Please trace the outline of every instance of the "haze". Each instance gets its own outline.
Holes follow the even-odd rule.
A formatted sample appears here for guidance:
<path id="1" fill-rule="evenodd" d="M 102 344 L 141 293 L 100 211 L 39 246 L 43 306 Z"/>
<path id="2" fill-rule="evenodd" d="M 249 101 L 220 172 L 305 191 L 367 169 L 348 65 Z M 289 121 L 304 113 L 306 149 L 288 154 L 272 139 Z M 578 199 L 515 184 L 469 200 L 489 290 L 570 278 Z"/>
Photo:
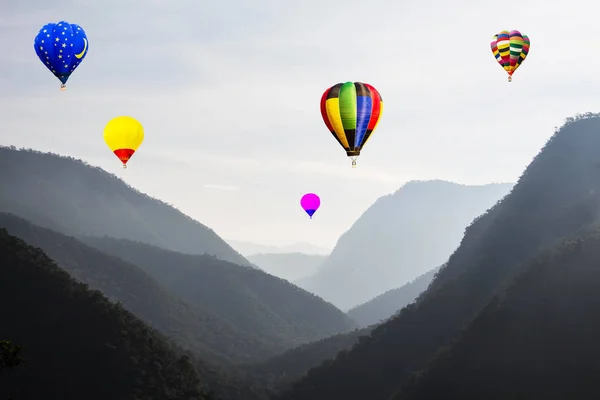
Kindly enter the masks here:
<path id="1" fill-rule="evenodd" d="M 597 4 L 591 1 L 519 1 L 517 12 L 497 1 L 425 1 L 415 2 L 338 0 L 291 2 L 269 0 L 212 2 L 105 1 L 33 1 L 0 3 L 0 44 L 2 51 L 0 99 L 1 117 L 0 143 L 69 155 L 111 171 L 138 189 L 170 203 L 226 238 L 276 245 L 307 242 L 332 249 L 337 239 L 375 199 L 393 191 L 409 180 L 438 178 L 468 184 L 514 181 L 547 140 L 552 128 L 574 113 L 599 109 L 600 56 L 595 52 Z M 361 155 L 356 170 L 324 126 L 317 106 L 321 95 L 328 86 L 347 80 L 369 82 L 381 92 L 386 106 L 381 123 Z M 66 93 L 59 92 L 59 81 L 37 60 L 32 41 L 42 24 L 63 19 L 83 26 L 91 42 L 88 56 L 69 80 Z M 119 115 L 130 115 L 141 121 L 146 131 L 146 140 L 125 171 L 102 141 L 102 131 L 108 120 Z M 488 48 L 492 35 L 503 29 L 518 29 L 531 38 L 531 53 L 510 84 Z M 298 198 L 306 192 L 319 193 L 323 204 L 311 221 L 300 207 Z"/>

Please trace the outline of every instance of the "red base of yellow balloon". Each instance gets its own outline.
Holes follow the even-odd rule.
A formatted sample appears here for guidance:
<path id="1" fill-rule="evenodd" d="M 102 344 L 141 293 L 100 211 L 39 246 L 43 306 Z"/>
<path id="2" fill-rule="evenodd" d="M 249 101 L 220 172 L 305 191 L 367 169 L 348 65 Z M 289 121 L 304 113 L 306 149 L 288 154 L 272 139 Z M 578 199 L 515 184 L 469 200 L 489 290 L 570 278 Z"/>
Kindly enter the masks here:
<path id="1" fill-rule="evenodd" d="M 122 162 L 125 168 L 127 162 L 128 162 L 131 157 L 135 152 L 135 150 L 129 149 L 118 149 L 114 151 L 114 153 Z"/>

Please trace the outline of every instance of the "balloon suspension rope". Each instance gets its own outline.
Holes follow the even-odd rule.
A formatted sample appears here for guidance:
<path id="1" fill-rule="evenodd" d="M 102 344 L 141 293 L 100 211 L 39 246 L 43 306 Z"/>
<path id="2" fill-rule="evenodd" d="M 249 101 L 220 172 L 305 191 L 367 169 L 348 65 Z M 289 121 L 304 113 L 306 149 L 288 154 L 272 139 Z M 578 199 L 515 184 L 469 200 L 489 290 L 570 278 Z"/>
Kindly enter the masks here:
<path id="1" fill-rule="evenodd" d="M 66 84 L 61 84 L 60 89 L 61 91 L 65 91 L 66 89 Z"/>

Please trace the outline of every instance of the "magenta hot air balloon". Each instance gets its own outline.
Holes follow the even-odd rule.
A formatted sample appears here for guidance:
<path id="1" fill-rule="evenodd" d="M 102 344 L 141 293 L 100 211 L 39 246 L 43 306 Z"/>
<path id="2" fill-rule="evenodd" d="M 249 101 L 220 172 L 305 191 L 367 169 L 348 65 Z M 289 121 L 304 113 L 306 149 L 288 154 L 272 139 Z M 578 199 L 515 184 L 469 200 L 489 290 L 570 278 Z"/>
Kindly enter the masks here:
<path id="1" fill-rule="evenodd" d="M 300 203 L 302 207 L 305 211 L 310 217 L 312 219 L 313 214 L 316 212 L 320 205 L 320 197 L 313 193 L 306 193 L 301 199 Z"/>

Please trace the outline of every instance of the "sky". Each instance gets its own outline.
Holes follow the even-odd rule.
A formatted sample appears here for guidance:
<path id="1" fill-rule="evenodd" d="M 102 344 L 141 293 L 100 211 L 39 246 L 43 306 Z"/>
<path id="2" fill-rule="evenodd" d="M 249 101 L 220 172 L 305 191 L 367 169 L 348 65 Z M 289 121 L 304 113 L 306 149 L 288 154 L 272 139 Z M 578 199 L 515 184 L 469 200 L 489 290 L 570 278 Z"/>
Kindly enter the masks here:
<path id="1" fill-rule="evenodd" d="M 377 198 L 395 191 L 409 180 L 443 179 L 466 184 L 514 182 L 566 117 L 600 110 L 600 39 L 594 1 L 527 0 L 509 3 L 485 0 L 418 0 L 305 0 L 298 2 L 267 0 L 182 0 L 170 2 L 154 0 L 56 0 L 8 0 L 0 3 L 0 144 L 54 152 L 79 158 L 113 173 L 141 191 L 165 201 L 208 226 L 223 238 L 273 245 L 307 242 L 332 249 L 338 239 Z M 379 126 L 363 150 L 356 169 L 321 120 L 319 99 L 326 88 L 344 81 L 368 82 L 380 90 L 385 106 Z M 63 20 L 83 26 L 91 44 L 86 58 L 70 78 L 65 92 L 59 91 L 60 83 L 36 57 L 32 41 L 43 24 Z M 101 136 L 108 120 L 126 114 L 138 119 L 145 128 L 145 141 L 124 170 Z M 532 39 L 529 55 L 510 83 L 488 47 L 494 33 L 517 28 Z M 311 221 L 299 206 L 299 198 L 309 191 L 320 195 L 322 205 Z"/>

